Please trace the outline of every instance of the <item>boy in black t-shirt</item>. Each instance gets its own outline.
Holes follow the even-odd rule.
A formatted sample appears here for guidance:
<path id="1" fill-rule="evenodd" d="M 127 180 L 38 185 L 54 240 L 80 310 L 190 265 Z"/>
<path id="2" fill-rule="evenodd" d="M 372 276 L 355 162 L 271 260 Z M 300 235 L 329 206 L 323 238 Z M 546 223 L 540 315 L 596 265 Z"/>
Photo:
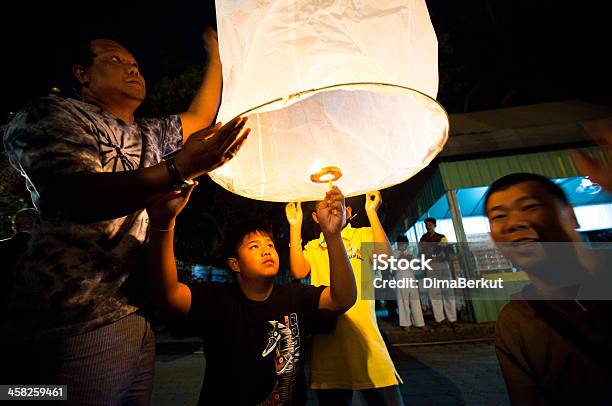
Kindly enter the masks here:
<path id="1" fill-rule="evenodd" d="M 198 287 L 191 288 L 178 282 L 173 250 L 173 230 L 175 218 L 187 202 L 193 187 L 185 192 L 178 192 L 147 210 L 150 217 L 150 238 L 148 254 L 148 279 L 151 298 L 157 306 L 185 317 L 183 323 L 189 331 L 203 338 L 204 348 L 207 364 L 199 404 L 221 405 L 303 405 L 306 401 L 306 389 L 303 368 L 305 338 L 312 333 L 321 331 L 333 316 L 342 314 L 354 305 L 357 295 L 355 279 L 340 234 L 346 221 L 344 197 L 336 187 L 327 192 L 324 200 L 317 205 L 317 213 L 328 248 L 331 273 L 330 286 L 315 287 L 297 284 L 275 285 L 274 279 L 278 272 L 279 261 L 270 230 L 249 222 L 232 228 L 225 240 L 228 267 L 236 274 L 237 284 L 205 283 Z"/>

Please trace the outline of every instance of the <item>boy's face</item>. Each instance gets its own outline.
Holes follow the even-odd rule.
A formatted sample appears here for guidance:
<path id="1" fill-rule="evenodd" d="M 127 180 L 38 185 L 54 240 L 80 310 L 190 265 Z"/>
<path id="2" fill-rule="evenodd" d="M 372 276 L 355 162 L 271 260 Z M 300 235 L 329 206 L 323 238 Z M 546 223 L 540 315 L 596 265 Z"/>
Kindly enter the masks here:
<path id="1" fill-rule="evenodd" d="M 252 232 L 245 236 L 237 251 L 237 258 L 230 258 L 228 262 L 233 271 L 238 272 L 242 277 L 247 279 L 262 278 L 273 278 L 277 275 L 279 267 L 279 258 L 273 242 L 271 238 L 268 234 L 259 232 Z"/>
<path id="2" fill-rule="evenodd" d="M 429 221 L 425 223 L 425 227 L 428 233 L 429 232 L 433 232 L 435 229 L 436 228 L 436 224 L 433 222 Z"/>
<path id="3" fill-rule="evenodd" d="M 486 211 L 490 226 L 492 238 L 506 257 L 521 267 L 538 266 L 548 259 L 543 242 L 574 242 L 580 240 L 574 229 L 576 224 L 572 207 L 563 203 L 560 199 L 549 192 L 539 182 L 529 181 L 511 186 L 506 189 L 495 192 L 490 197 L 487 203 Z"/>

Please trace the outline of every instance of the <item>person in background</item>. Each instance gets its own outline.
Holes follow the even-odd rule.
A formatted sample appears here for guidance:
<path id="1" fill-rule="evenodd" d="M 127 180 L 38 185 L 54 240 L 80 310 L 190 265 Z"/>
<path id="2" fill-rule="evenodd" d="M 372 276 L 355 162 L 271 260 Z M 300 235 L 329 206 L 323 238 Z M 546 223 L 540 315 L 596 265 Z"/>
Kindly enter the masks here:
<path id="1" fill-rule="evenodd" d="M 409 332 L 412 326 L 419 330 L 426 331 L 426 327 L 423 315 L 418 287 L 407 287 L 396 289 L 398 307 L 399 309 L 399 325 L 404 330 Z M 394 257 L 398 259 L 404 259 L 411 260 L 413 256 L 408 245 L 408 240 L 405 235 L 401 235 L 396 239 L 397 247 L 394 253 Z M 406 279 L 416 280 L 414 272 L 411 268 L 397 270 L 395 275 L 397 280 Z"/>
<path id="2" fill-rule="evenodd" d="M 423 220 L 427 231 L 420 239 L 419 246 L 419 252 L 432 260 L 429 266 L 433 269 L 426 271 L 426 277 L 439 280 L 451 280 L 452 276 L 448 261 L 448 240 L 445 235 L 436 232 L 435 230 L 437 223 L 435 218 L 430 217 Z M 444 327 L 446 323 L 449 323 L 451 328 L 456 332 L 459 328 L 457 321 L 457 313 L 455 295 L 453 289 L 447 288 L 431 287 L 428 291 L 435 322 L 434 326 L 437 328 Z"/>
<path id="3" fill-rule="evenodd" d="M 310 387 L 316 390 L 320 405 L 351 405 L 354 390 L 359 390 L 370 405 L 403 405 L 399 386 L 400 380 L 378 328 L 376 318 L 374 300 L 364 300 L 362 289 L 363 272 L 369 272 L 372 267 L 372 260 L 367 253 L 391 255 L 391 249 L 388 239 L 380 221 L 377 211 L 382 202 L 380 191 L 366 193 L 365 210 L 371 227 L 353 228 L 348 222 L 342 231 L 342 240 L 354 270 L 360 297 L 349 311 L 339 317 L 336 327 L 330 334 L 313 336 L 311 364 Z M 330 270 L 327 258 L 329 246 L 324 233 L 318 238 L 307 243 L 302 251 L 301 232 L 303 215 L 300 203 L 289 203 L 286 207 L 286 214 L 290 227 L 290 268 L 292 276 L 297 279 L 302 279 L 310 275 L 312 285 L 328 284 L 330 280 Z M 312 212 L 312 220 L 321 225 L 321 220 L 316 212 Z M 346 206 L 346 217 L 351 218 L 352 207 Z M 367 242 L 372 249 L 368 250 Z"/>

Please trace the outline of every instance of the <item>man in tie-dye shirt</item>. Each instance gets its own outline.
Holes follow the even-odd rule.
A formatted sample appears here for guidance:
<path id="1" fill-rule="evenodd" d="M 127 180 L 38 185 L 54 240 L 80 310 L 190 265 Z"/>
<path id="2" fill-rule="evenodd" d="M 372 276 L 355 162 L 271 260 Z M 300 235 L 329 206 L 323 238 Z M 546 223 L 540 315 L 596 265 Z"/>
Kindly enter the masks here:
<path id="1" fill-rule="evenodd" d="M 10 341 L 1 346 L 8 352 L 3 369 L 11 374 L 0 380 L 3 384 L 60 384 L 68 386 L 68 400 L 74 404 L 117 404 L 125 402 L 148 404 L 151 395 L 154 359 L 154 336 L 143 312 L 142 252 L 147 233 L 148 219 L 144 208 L 158 197 L 180 187 L 182 183 L 217 167 L 232 157 L 241 142 L 233 142 L 244 132 L 245 120 L 237 118 L 222 128 L 218 125 L 199 132 L 213 121 L 220 97 L 221 74 L 216 33 L 210 30 L 203 37 L 209 56 L 209 63 L 201 86 L 188 110 L 181 114 L 155 119 L 136 119 L 133 113 L 145 98 L 145 83 L 134 56 L 119 43 L 104 38 L 88 41 L 71 68 L 80 88 L 81 101 L 51 96 L 32 101 L 12 119 L 5 132 L 4 143 L 12 165 L 24 176 L 34 204 L 40 212 L 40 219 L 34 224 L 31 241 L 15 272 L 15 284 L 11 287 L 8 322 L 1 326 L 0 336 Z M 175 156 L 163 162 L 161 157 L 179 149 Z"/>

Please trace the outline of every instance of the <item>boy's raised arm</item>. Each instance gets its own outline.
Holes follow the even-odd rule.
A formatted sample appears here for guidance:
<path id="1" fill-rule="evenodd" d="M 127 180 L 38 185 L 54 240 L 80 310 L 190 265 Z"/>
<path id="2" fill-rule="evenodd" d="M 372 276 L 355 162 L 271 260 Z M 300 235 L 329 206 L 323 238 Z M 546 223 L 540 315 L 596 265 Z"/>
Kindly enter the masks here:
<path id="1" fill-rule="evenodd" d="M 292 202 L 287 204 L 285 208 L 286 216 L 290 226 L 290 241 L 289 250 L 291 275 L 296 279 L 304 279 L 310 274 L 310 265 L 304 257 L 301 242 L 301 230 L 303 219 L 303 214 L 300 202 Z"/>
<path id="2" fill-rule="evenodd" d="M 149 216 L 150 237 L 147 249 L 146 273 L 148 292 L 154 305 L 162 309 L 187 315 L 191 306 L 191 292 L 188 286 L 178 282 L 176 264 L 174 254 L 174 232 L 175 218 L 186 204 L 197 182 L 194 182 L 193 186 L 187 190 L 174 192 L 166 196 L 155 204 L 146 209 Z"/>
<path id="3" fill-rule="evenodd" d="M 373 254 L 379 254 L 377 255 L 385 254 L 389 256 L 392 255 L 392 251 L 390 243 L 379 218 L 377 211 L 381 204 L 382 200 L 380 191 L 374 191 L 366 193 L 365 211 L 369 221 L 373 236 L 374 248 Z"/>
<path id="4" fill-rule="evenodd" d="M 357 288 L 355 278 L 341 236 L 341 231 L 346 222 L 346 211 L 344 197 L 338 188 L 334 187 L 331 191 L 327 192 L 325 199 L 317 204 L 317 216 L 327 245 L 330 268 L 330 285 L 321 294 L 319 301 L 319 309 L 324 309 L 340 314 L 346 312 L 355 304 L 357 297 Z"/>

